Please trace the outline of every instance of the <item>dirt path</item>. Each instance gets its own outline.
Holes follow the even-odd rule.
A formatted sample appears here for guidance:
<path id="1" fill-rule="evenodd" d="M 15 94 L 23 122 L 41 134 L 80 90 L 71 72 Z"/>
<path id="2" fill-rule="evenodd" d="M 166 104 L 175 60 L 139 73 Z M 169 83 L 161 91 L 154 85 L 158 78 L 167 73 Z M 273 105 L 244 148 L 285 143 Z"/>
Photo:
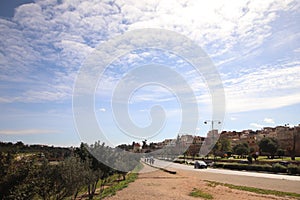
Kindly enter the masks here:
<path id="1" fill-rule="evenodd" d="M 262 200 L 277 199 L 275 200 L 284 199 L 293 199 L 291 198 L 285 198 L 277 197 L 270 195 L 260 195 L 253 193 L 243 191 L 235 190 L 222 186 L 218 186 L 214 187 L 208 186 L 207 183 L 202 180 L 200 176 L 195 176 L 195 173 L 181 170 L 176 170 L 178 174 L 170 174 L 159 170 L 146 173 L 141 173 L 136 181 L 132 183 L 126 188 L 120 191 L 114 196 L 106 198 L 106 200 L 136 200 L 144 199 L 151 200 L 175 200 L 179 199 L 188 200 L 194 200 L 198 198 L 189 196 L 189 193 L 195 188 L 199 189 L 214 196 L 214 199 L 220 199 L 224 200 L 229 199 L 241 199 Z M 151 166 L 144 165 L 143 172 L 147 171 L 151 171 Z"/>

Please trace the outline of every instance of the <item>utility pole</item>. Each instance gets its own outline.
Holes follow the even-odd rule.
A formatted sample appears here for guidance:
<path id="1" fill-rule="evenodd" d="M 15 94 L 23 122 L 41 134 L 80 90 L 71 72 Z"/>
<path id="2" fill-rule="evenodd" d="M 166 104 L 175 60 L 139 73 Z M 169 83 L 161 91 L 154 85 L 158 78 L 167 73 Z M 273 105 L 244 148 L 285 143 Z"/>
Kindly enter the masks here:
<path id="1" fill-rule="evenodd" d="M 211 123 L 211 129 L 212 137 L 212 141 L 213 145 L 215 141 L 215 136 L 213 131 L 214 129 L 214 124 L 216 124 L 214 123 L 221 124 L 221 121 L 217 120 L 207 120 L 203 122 L 205 123 L 203 124 L 205 124 Z M 213 151 L 214 161 L 215 163 L 215 150 L 213 146 Z"/>

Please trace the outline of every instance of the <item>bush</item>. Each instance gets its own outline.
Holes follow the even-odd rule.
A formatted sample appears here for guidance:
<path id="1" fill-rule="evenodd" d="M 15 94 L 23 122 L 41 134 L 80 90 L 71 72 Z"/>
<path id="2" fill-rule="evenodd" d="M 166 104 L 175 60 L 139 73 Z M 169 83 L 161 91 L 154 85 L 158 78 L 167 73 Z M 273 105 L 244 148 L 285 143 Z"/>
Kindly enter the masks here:
<path id="1" fill-rule="evenodd" d="M 289 164 L 287 168 L 289 174 L 295 174 L 299 173 L 300 169 L 300 167 L 296 166 L 298 165 L 293 164 Z"/>
<path id="2" fill-rule="evenodd" d="M 219 168 L 229 169 L 234 170 L 242 170 L 259 171 L 267 171 L 272 172 L 273 170 L 272 166 L 268 165 L 269 164 L 259 165 L 251 165 L 247 164 L 231 163 L 214 163 L 214 167 Z M 279 171 L 282 170 L 281 168 Z M 286 167 L 285 170 L 286 172 Z"/>
<path id="3" fill-rule="evenodd" d="M 267 164 L 263 164 L 265 165 L 261 165 L 262 169 L 262 171 L 271 171 L 272 168 L 273 167 Z"/>
<path id="4" fill-rule="evenodd" d="M 247 164 L 231 163 L 222 163 L 217 167 L 221 167 L 225 169 L 238 170 L 246 170 L 247 166 Z"/>
<path id="5" fill-rule="evenodd" d="M 272 167 L 272 171 L 278 173 L 286 173 L 287 171 L 287 167 L 284 166 L 278 163 L 274 164 Z"/>
<path id="6" fill-rule="evenodd" d="M 248 165 L 247 168 L 247 170 L 256 171 L 264 171 L 265 169 L 265 167 L 261 165 Z"/>
<path id="7" fill-rule="evenodd" d="M 285 166 L 278 163 L 277 163 L 272 166 L 268 164 L 261 165 L 257 164 L 249 164 L 231 163 L 219 163 L 215 162 L 213 165 L 213 167 L 217 168 L 221 168 L 233 170 L 241 170 L 258 171 L 262 171 L 280 173 L 284 173 L 288 172 L 290 174 L 300 174 L 300 166 L 299 166 L 292 164 L 288 165 L 288 167 Z"/>
<path id="8" fill-rule="evenodd" d="M 214 162 L 213 165 L 213 167 L 220 168 L 224 168 L 224 163 L 220 163 Z"/>
<path id="9" fill-rule="evenodd" d="M 177 163 L 182 164 L 186 162 L 183 160 L 176 160 L 172 162 Z"/>

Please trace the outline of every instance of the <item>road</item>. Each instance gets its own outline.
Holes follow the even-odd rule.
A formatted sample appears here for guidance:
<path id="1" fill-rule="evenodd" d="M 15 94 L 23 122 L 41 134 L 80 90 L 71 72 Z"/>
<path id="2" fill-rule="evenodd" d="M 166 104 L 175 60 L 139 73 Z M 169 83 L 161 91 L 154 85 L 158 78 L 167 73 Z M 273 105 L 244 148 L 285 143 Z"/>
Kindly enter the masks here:
<path id="1" fill-rule="evenodd" d="M 155 160 L 154 165 L 158 167 L 177 170 L 190 171 L 195 172 L 195 174 L 200 176 L 203 180 L 208 180 L 215 181 L 237 185 L 241 185 L 260 188 L 275 190 L 282 191 L 300 193 L 300 176 L 283 175 L 279 174 L 273 174 L 254 172 L 241 171 L 218 169 L 210 169 L 212 168 L 204 169 L 195 169 L 191 166 L 174 163 L 159 160 Z"/>

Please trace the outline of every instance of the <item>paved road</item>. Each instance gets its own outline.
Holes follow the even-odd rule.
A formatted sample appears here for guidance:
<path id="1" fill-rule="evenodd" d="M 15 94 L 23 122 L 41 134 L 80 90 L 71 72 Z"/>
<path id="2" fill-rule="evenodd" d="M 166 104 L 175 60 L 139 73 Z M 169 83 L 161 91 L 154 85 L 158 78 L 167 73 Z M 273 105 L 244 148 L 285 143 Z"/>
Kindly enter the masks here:
<path id="1" fill-rule="evenodd" d="M 238 171 L 219 169 L 195 169 L 191 166 L 183 165 L 159 160 L 155 160 L 154 165 L 158 167 L 177 169 L 185 171 L 190 171 L 195 172 L 195 174 L 200 176 L 204 180 L 209 180 L 238 185 L 242 185 L 261 188 L 276 190 L 281 191 L 295 192 L 300 194 L 300 176 L 295 176 L 275 174 L 262 173 L 254 172 Z"/>

